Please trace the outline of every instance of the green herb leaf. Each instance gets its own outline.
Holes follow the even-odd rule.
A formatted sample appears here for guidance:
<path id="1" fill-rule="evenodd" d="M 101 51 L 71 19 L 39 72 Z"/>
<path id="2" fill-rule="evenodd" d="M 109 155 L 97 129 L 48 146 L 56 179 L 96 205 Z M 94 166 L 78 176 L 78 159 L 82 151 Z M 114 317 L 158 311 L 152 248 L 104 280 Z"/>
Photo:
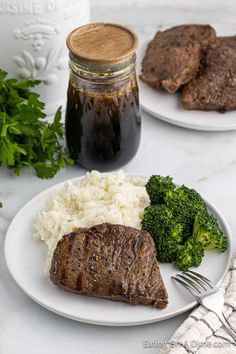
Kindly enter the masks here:
<path id="1" fill-rule="evenodd" d="M 16 175 L 20 175 L 23 167 L 32 167 L 35 171 L 37 176 L 41 178 L 53 178 L 57 172 L 66 165 L 71 165 L 75 162 L 68 156 L 67 150 L 63 146 L 64 127 L 61 121 L 61 108 L 56 112 L 53 123 L 48 123 L 45 119 L 44 109 L 45 105 L 40 99 L 39 95 L 30 90 L 41 83 L 36 80 L 17 81 L 16 79 L 6 80 L 7 73 L 0 69 L 0 166 L 5 165 L 13 169 Z"/>
<path id="2" fill-rule="evenodd" d="M 37 175 L 39 178 L 48 179 L 53 178 L 58 171 L 59 171 L 60 167 L 59 165 L 55 165 L 52 163 L 40 163 L 40 162 L 36 164 L 35 163 L 34 168 L 35 170 Z"/>
<path id="3" fill-rule="evenodd" d="M 4 80 L 6 77 L 7 76 L 7 72 L 4 71 L 0 69 L 0 80 Z"/>

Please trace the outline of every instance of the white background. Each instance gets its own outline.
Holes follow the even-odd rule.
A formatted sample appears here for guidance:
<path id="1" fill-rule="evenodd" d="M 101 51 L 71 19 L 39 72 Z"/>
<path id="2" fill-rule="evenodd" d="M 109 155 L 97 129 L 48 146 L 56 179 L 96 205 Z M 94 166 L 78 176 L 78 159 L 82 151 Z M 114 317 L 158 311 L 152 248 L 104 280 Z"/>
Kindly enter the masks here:
<path id="1" fill-rule="evenodd" d="M 219 9 L 223 9 L 227 7 L 236 10 L 236 0 L 206 0 L 202 1 L 196 0 L 92 0 L 92 5 L 96 7 L 106 6 L 115 8 L 118 7 L 123 6 L 127 7 L 132 6 L 140 7 L 157 6 L 155 7 L 161 6 L 180 7 L 178 6 L 184 7 L 189 6 L 187 7 L 200 8 L 198 7 L 207 8 L 211 8 L 215 9 L 216 7 Z"/>
<path id="2" fill-rule="evenodd" d="M 143 25 L 147 26 L 154 25 L 168 25 L 190 23 L 236 23 L 236 0 L 150 0 L 91 0 L 92 6 L 92 21 L 117 22 L 128 25 Z"/>

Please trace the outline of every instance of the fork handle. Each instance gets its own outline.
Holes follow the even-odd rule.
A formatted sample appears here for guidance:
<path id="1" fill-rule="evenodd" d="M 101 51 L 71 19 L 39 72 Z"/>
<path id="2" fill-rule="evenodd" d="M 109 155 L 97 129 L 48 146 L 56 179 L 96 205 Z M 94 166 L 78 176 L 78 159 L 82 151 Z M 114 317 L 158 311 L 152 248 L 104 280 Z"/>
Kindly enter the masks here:
<path id="1" fill-rule="evenodd" d="M 229 324 L 228 321 L 226 321 L 225 317 L 221 314 L 217 314 L 218 317 L 228 332 L 234 340 L 236 343 L 236 334 Z"/>

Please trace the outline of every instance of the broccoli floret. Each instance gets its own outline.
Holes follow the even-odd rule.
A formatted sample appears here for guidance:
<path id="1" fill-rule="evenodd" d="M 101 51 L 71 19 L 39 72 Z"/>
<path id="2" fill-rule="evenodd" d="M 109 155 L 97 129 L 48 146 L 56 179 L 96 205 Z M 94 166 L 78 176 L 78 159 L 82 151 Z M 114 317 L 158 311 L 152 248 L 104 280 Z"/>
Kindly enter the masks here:
<path id="1" fill-rule="evenodd" d="M 157 239 L 156 239 L 157 259 L 162 263 L 171 263 L 176 260 L 176 258 L 178 250 L 178 244 L 174 238 L 169 235 L 167 236 L 162 235 L 162 236 Z"/>
<path id="2" fill-rule="evenodd" d="M 205 203 L 203 199 L 197 191 L 188 188 L 183 185 L 177 188 L 170 177 L 152 176 L 145 187 L 151 200 L 151 205 L 145 209 L 144 216 L 142 222 L 142 227 L 150 233 L 156 243 L 157 253 L 157 257 L 160 262 L 171 262 L 175 261 L 179 269 L 185 271 L 191 267 L 195 267 L 199 266 L 204 255 L 204 250 L 216 248 L 223 252 L 227 247 L 227 238 L 223 236 L 215 217 L 209 214 Z"/>
<path id="3" fill-rule="evenodd" d="M 177 268 L 183 271 L 187 271 L 190 267 L 198 267 L 201 263 L 202 259 L 204 255 L 204 250 L 202 245 L 192 238 L 188 240 L 187 240 L 185 244 L 181 247 L 179 249 L 177 253 L 176 262 Z"/>
<path id="4" fill-rule="evenodd" d="M 146 189 L 149 196 L 152 204 L 163 204 L 166 194 L 171 192 L 175 190 L 175 186 L 172 180 L 172 178 L 168 177 L 170 176 L 164 177 L 158 175 L 155 175 L 151 176 L 147 184 L 146 185 Z"/>
<path id="5" fill-rule="evenodd" d="M 152 236 L 157 237 L 163 230 L 163 226 L 166 227 L 171 220 L 172 223 L 172 214 L 165 206 L 159 205 L 151 205 L 145 208 L 143 217 L 142 222 L 142 228 L 149 232 Z M 161 213 L 161 218 L 160 216 Z"/>
<path id="6" fill-rule="evenodd" d="M 183 228 L 183 236 L 186 241 L 192 234 L 193 226 L 194 222 L 194 218 L 197 212 L 202 211 L 206 211 L 206 206 L 204 201 L 198 192 L 193 189 L 189 189 L 183 185 L 175 190 L 168 193 L 165 198 L 165 202 L 168 208 L 172 211 L 173 215 L 177 222 L 181 224 Z"/>
<path id="7" fill-rule="evenodd" d="M 216 248 L 217 249 L 222 252 L 224 252 L 227 248 L 227 239 L 223 234 L 221 230 L 215 217 L 207 212 L 200 212 L 202 213 L 198 213 L 195 217 L 193 231 L 193 236 L 198 242 L 202 244 L 204 250 L 208 250 Z"/>
<path id="8" fill-rule="evenodd" d="M 151 205 L 146 208 L 144 214 L 142 222 L 142 228 L 149 232 L 153 238 L 156 244 L 157 250 L 157 257 L 159 261 L 164 262 L 171 262 L 175 260 L 176 256 L 177 248 L 178 244 L 181 244 L 183 240 L 182 237 L 182 226 L 176 222 L 173 218 L 172 212 L 164 205 Z"/>
<path id="9" fill-rule="evenodd" d="M 142 227 L 152 235 L 155 237 L 159 237 L 161 235 L 171 235 L 172 238 L 176 240 L 176 242 L 181 243 L 182 241 L 182 226 L 174 220 L 172 212 L 164 205 L 151 205 L 145 208 L 144 215 L 142 221 Z"/>

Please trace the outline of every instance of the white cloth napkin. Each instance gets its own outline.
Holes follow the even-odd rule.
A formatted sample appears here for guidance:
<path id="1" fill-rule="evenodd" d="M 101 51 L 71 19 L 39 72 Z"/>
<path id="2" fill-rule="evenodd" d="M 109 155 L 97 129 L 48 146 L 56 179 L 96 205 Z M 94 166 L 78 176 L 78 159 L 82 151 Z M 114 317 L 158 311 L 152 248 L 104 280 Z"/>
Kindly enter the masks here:
<path id="1" fill-rule="evenodd" d="M 200 306 L 192 312 L 175 333 L 172 338 L 162 350 L 160 354 L 236 354 L 236 344 L 221 323 L 216 315 L 210 311 L 207 310 L 201 306 Z M 224 294 L 225 298 L 225 309 L 224 313 L 232 325 L 236 328 L 236 259 L 235 257 L 233 263 L 220 287 Z"/>

